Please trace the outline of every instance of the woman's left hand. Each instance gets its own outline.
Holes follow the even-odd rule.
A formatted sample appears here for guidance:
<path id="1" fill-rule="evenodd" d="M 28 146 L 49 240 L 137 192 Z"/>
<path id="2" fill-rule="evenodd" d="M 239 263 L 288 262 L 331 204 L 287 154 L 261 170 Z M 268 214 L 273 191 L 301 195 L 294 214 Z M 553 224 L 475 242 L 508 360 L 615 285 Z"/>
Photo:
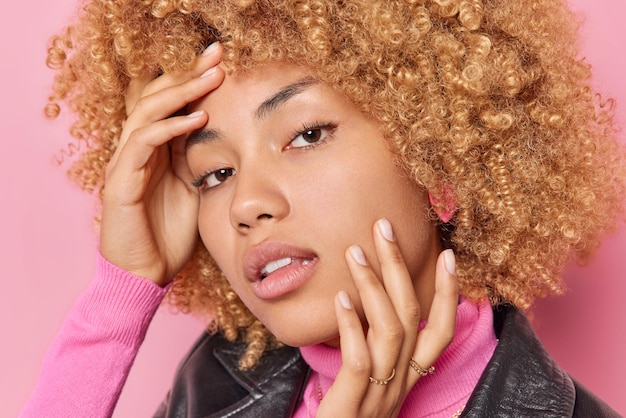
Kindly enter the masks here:
<path id="1" fill-rule="evenodd" d="M 414 286 L 388 221 L 382 220 L 377 222 L 373 232 L 377 255 L 381 265 L 381 281 L 368 264 L 359 248 L 351 247 L 346 253 L 346 258 L 360 296 L 368 326 L 365 334 L 360 320 L 346 292 L 339 292 L 335 300 L 335 306 L 341 342 L 342 365 L 335 381 L 323 398 L 316 417 L 393 417 L 397 416 L 408 393 L 420 378 L 426 378 L 429 369 L 453 339 L 458 301 L 458 290 L 454 254 L 451 250 L 442 251 L 437 260 L 435 278 L 435 292 L 426 327 L 418 332 L 421 310 L 415 294 Z"/>

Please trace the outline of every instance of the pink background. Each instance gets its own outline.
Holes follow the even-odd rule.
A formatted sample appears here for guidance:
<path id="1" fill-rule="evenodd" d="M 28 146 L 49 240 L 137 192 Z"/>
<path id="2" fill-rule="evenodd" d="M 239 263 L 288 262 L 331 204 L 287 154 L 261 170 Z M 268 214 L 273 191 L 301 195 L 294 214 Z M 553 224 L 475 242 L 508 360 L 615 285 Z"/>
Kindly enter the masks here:
<path id="1" fill-rule="evenodd" d="M 53 164 L 53 157 L 68 140 L 66 120 L 51 122 L 45 121 L 41 111 L 51 83 L 52 74 L 44 65 L 47 37 L 67 23 L 75 7 L 75 0 L 57 0 L 32 2 L 7 1 L 0 17 L 1 82 L 0 117 L 2 123 L 0 193 L 2 204 L 0 220 L 0 258 L 5 284 L 0 303 L 0 317 L 4 322 L 0 352 L 0 417 L 15 417 L 36 383 L 43 353 L 58 329 L 72 303 L 89 282 L 93 269 L 96 240 L 92 225 L 94 202 L 65 179 L 64 168 Z M 564 297 L 542 301 L 534 311 L 534 324 L 546 346 L 562 366 L 622 414 L 626 414 L 623 378 L 626 374 L 626 328 L 621 307 L 626 291 L 624 279 L 626 231 L 622 226 L 621 232 L 607 240 L 593 263 L 584 270 L 573 268 L 568 273 L 570 290 Z M 172 314 L 166 309 L 161 309 L 156 316 L 119 403 L 115 417 L 150 416 L 166 392 L 177 364 L 201 329 L 201 325 L 190 317 Z M 573 7 L 586 13 L 584 52 L 596 70 L 596 84 L 600 90 L 618 99 L 621 124 L 626 127 L 626 84 L 623 80 L 626 69 L 626 25 L 618 19 L 626 13 L 626 3 L 613 0 L 570 0 Z"/>

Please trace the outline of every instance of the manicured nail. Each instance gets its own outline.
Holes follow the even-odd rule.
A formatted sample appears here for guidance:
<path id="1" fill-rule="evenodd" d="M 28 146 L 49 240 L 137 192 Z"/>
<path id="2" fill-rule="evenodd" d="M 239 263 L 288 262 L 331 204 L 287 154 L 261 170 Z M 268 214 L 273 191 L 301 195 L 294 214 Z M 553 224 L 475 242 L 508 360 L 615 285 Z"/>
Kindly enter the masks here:
<path id="1" fill-rule="evenodd" d="M 196 118 L 203 114 L 204 111 L 203 110 L 199 110 L 187 115 L 187 117 L 192 118 Z"/>
<path id="2" fill-rule="evenodd" d="M 394 242 L 395 240 L 391 224 L 390 223 L 387 219 L 383 218 L 378 221 L 378 226 L 381 233 L 385 239 L 391 242 Z"/>
<path id="3" fill-rule="evenodd" d="M 349 296 L 346 292 L 342 290 L 338 294 L 339 301 L 342 306 L 346 309 L 348 310 L 352 309 L 352 305 Z"/>
<path id="4" fill-rule="evenodd" d="M 211 67 L 211 68 L 204 72 L 200 77 L 200 78 L 204 78 L 209 76 L 215 73 L 217 69 L 217 67 Z"/>
<path id="5" fill-rule="evenodd" d="M 203 56 L 207 56 L 209 55 L 218 49 L 219 42 L 214 42 L 208 46 L 202 53 L 201 55 Z"/>
<path id="6" fill-rule="evenodd" d="M 357 245 L 354 245 L 349 248 L 351 255 L 356 262 L 361 265 L 366 266 L 368 265 L 364 254 L 361 248 Z"/>
<path id="7" fill-rule="evenodd" d="M 456 272 L 456 266 L 455 257 L 454 253 L 452 249 L 446 249 L 443 254 L 444 258 L 444 264 L 446 269 L 450 274 L 454 275 L 458 274 Z"/>

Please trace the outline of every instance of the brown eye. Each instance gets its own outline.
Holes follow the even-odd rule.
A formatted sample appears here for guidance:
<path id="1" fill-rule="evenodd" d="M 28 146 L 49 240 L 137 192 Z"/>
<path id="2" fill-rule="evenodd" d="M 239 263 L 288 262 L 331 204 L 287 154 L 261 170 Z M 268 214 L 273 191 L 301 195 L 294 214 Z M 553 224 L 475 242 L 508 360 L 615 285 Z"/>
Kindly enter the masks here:
<path id="1" fill-rule="evenodd" d="M 288 148 L 305 148 L 321 144 L 330 138 L 331 138 L 336 127 L 334 124 L 323 124 L 312 127 L 303 129 L 295 134 Z"/>
<path id="2" fill-rule="evenodd" d="M 302 133 L 302 138 L 308 143 L 315 143 L 319 141 L 322 137 L 322 130 L 320 129 L 313 129 Z"/>
<path id="3" fill-rule="evenodd" d="M 221 183 L 234 174 L 234 169 L 219 169 L 221 170 L 217 170 L 214 174 L 215 180 Z"/>
<path id="4" fill-rule="evenodd" d="M 201 190 L 207 190 L 217 186 L 224 182 L 230 177 L 236 175 L 236 170 L 232 168 L 223 168 L 211 172 L 202 177 L 194 182 L 193 185 Z"/>

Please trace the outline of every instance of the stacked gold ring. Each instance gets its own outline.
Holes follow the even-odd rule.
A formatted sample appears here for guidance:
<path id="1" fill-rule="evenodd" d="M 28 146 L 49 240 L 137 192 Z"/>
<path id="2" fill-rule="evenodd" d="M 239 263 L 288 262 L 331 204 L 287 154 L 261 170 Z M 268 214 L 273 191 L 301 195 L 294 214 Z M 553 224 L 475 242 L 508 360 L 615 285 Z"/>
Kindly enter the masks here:
<path id="1" fill-rule="evenodd" d="M 411 357 L 409 364 L 419 375 L 423 377 L 433 373 L 435 372 L 435 368 L 436 367 L 432 366 L 427 369 L 425 369 L 419 365 L 413 357 Z"/>

